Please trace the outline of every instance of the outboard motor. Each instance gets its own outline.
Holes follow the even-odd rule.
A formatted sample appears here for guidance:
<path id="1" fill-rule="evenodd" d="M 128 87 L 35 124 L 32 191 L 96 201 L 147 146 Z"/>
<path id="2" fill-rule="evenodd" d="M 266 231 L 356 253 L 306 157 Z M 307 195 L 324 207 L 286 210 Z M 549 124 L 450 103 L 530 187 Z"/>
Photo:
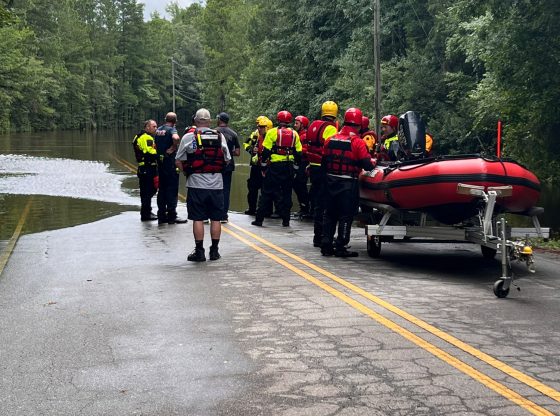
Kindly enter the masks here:
<path id="1" fill-rule="evenodd" d="M 406 160 L 423 158 L 426 154 L 426 126 L 419 113 L 412 111 L 408 111 L 399 117 L 399 124 L 398 133 L 400 149 L 405 153 L 401 157 Z"/>

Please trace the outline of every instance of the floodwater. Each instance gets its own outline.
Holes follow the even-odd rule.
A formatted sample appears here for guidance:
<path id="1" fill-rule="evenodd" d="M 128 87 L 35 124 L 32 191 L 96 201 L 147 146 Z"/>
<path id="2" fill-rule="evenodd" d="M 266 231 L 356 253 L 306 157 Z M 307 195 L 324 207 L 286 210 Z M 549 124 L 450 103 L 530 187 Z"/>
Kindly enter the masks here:
<path id="1" fill-rule="evenodd" d="M 21 133 L 0 136 L 0 241 L 4 243 L 11 237 L 27 205 L 29 205 L 29 212 L 23 225 L 22 233 L 31 233 L 67 227 L 94 221 L 126 211 L 139 210 L 139 200 L 138 181 L 134 171 L 135 161 L 131 143 L 135 132 L 119 130 L 81 132 L 75 131 L 55 132 Z M 246 210 L 246 181 L 248 177 L 248 156 L 243 154 L 236 160 L 237 164 L 233 179 L 230 209 L 234 211 Z M 184 178 L 181 176 L 180 193 L 184 194 Z M 154 199 L 153 208 L 157 209 Z"/>
<path id="2" fill-rule="evenodd" d="M 25 207 L 29 206 L 29 212 L 23 224 L 22 233 L 30 233 L 72 226 L 94 221 L 126 211 L 139 209 L 139 194 L 136 175 L 131 170 L 135 164 L 131 142 L 135 132 L 120 130 L 80 132 L 76 131 L 58 132 L 20 133 L 0 136 L 0 242 L 5 243 L 17 227 Z M 233 177 L 230 210 L 241 212 L 246 209 L 246 182 L 249 172 L 247 152 L 242 153 L 236 160 L 236 170 Z M 560 207 L 560 192 L 556 186 L 544 186 L 539 205 L 545 207 L 545 213 L 541 218 L 541 225 L 552 227 L 557 233 L 560 229 L 560 220 L 556 214 Z M 184 178 L 182 177 L 179 191 L 184 194 Z M 297 210 L 297 203 L 294 197 L 294 209 Z M 512 221 L 521 226 L 524 222 Z"/>

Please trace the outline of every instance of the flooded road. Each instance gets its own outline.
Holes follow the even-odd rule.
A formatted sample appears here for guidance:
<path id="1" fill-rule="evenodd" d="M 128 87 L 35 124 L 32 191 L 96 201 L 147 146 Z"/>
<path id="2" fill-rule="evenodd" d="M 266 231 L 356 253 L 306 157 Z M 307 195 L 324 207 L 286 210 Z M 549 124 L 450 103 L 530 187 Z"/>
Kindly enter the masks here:
<path id="1" fill-rule="evenodd" d="M 126 166 L 134 165 L 129 133 L 98 133 L 78 140 L 69 133 L 32 136 L 18 135 L 0 139 L 0 178 L 1 244 L 5 243 L 21 225 L 22 234 L 0 277 L 0 372 L 0 415 L 141 414 L 149 416 L 264 415 L 493 415 L 560 414 L 560 363 L 557 352 L 560 341 L 559 256 L 538 252 L 536 274 L 530 274 L 522 264 L 514 264 L 516 281 L 524 290 L 512 290 L 507 300 L 494 297 L 491 287 L 500 274 L 500 262 L 484 260 L 477 246 L 461 244 L 386 243 L 380 258 L 369 258 L 362 229 L 353 230 L 350 244 L 359 252 L 359 257 L 344 259 L 323 256 L 312 244 L 313 226 L 309 221 L 293 221 L 288 230 L 277 220 L 266 221 L 265 227 L 252 227 L 249 215 L 232 214 L 222 233 L 219 261 L 191 263 L 185 259 L 193 244 L 190 225 L 164 226 L 138 220 L 137 178 Z M 245 209 L 245 183 L 248 169 L 242 158 L 234 178 L 232 209 Z"/>
<path id="2" fill-rule="evenodd" d="M 139 196 L 137 178 L 130 168 L 136 166 L 131 144 L 134 132 L 122 130 L 22 133 L 0 136 L 0 214 L 2 218 L 0 225 L 0 242 L 5 242 L 13 233 L 25 204 L 31 199 L 31 210 L 22 230 L 23 234 L 67 227 L 90 222 L 126 211 L 139 209 Z M 244 151 L 236 160 L 236 170 L 233 177 L 230 210 L 242 213 L 246 208 L 246 181 L 249 175 L 248 156 Z M 551 227 L 556 234 L 560 229 L 560 218 L 554 214 L 560 209 L 560 192 L 557 187 L 548 185 L 543 187 L 539 204 L 545 208 L 545 213 L 541 218 L 541 225 Z M 513 218 L 511 223 L 517 227 L 530 224 Z M 184 194 L 184 177 L 181 176 L 180 192 Z M 299 209 L 295 197 L 293 210 Z"/>
<path id="3" fill-rule="evenodd" d="M 95 221 L 126 211 L 139 209 L 139 195 L 137 179 L 127 166 L 136 166 L 131 144 L 134 131 L 120 131 L 23 133 L 0 136 L 0 214 L 2 218 L 0 226 L 0 241 L 6 241 L 12 235 L 25 205 L 31 200 L 31 208 L 22 230 L 23 234 L 62 228 Z M 242 211 L 246 209 L 246 180 L 248 176 L 248 157 L 243 153 L 237 160 L 238 164 L 232 185 L 231 210 Z M 181 177 L 180 192 L 184 193 L 184 178 Z"/>

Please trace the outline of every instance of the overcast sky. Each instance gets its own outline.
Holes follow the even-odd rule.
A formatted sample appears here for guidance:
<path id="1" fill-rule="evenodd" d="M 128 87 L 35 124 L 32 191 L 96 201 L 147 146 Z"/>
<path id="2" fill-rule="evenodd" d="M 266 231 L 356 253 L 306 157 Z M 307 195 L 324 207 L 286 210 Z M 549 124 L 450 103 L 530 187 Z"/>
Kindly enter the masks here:
<path id="1" fill-rule="evenodd" d="M 152 12 L 156 11 L 163 17 L 169 18 L 165 10 L 167 4 L 173 2 L 177 3 L 182 7 L 186 7 L 190 4 L 200 2 L 199 0 L 140 0 L 139 3 L 145 3 L 144 14 L 144 20 L 149 20 L 150 16 Z"/>

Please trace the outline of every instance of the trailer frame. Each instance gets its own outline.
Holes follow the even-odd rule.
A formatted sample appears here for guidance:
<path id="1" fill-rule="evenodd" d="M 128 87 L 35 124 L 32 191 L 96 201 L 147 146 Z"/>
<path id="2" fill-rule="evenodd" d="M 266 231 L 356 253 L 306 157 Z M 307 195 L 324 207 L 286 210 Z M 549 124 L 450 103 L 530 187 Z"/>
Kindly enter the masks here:
<path id="1" fill-rule="evenodd" d="M 462 243 L 470 243 L 480 245 L 482 254 L 486 259 L 493 259 L 499 252 L 501 263 L 501 276 L 494 284 L 493 290 L 495 295 L 500 298 L 505 298 L 509 293 L 510 288 L 514 283 L 514 276 L 511 269 L 511 261 L 518 261 L 525 262 L 530 273 L 535 273 L 535 268 L 532 248 L 529 242 L 530 237 L 549 238 L 550 232 L 549 227 L 541 227 L 537 216 L 543 212 L 544 208 L 536 207 L 520 215 L 530 216 L 534 227 L 509 227 L 504 214 L 495 212 L 496 198 L 512 196 L 512 186 L 504 186 L 488 187 L 458 183 L 457 192 L 461 194 L 474 196 L 481 199 L 482 207 L 479 214 L 465 222 L 455 225 L 433 226 L 427 225 L 428 214 L 422 211 L 402 210 L 389 205 L 377 203 L 361 199 L 361 205 L 372 208 L 383 215 L 377 224 L 368 224 L 364 227 L 367 240 L 367 251 L 369 256 L 375 258 L 381 256 L 381 246 L 383 242 Z M 396 218 L 401 219 L 409 214 L 416 215 L 419 225 L 390 225 L 390 220 Z"/>

